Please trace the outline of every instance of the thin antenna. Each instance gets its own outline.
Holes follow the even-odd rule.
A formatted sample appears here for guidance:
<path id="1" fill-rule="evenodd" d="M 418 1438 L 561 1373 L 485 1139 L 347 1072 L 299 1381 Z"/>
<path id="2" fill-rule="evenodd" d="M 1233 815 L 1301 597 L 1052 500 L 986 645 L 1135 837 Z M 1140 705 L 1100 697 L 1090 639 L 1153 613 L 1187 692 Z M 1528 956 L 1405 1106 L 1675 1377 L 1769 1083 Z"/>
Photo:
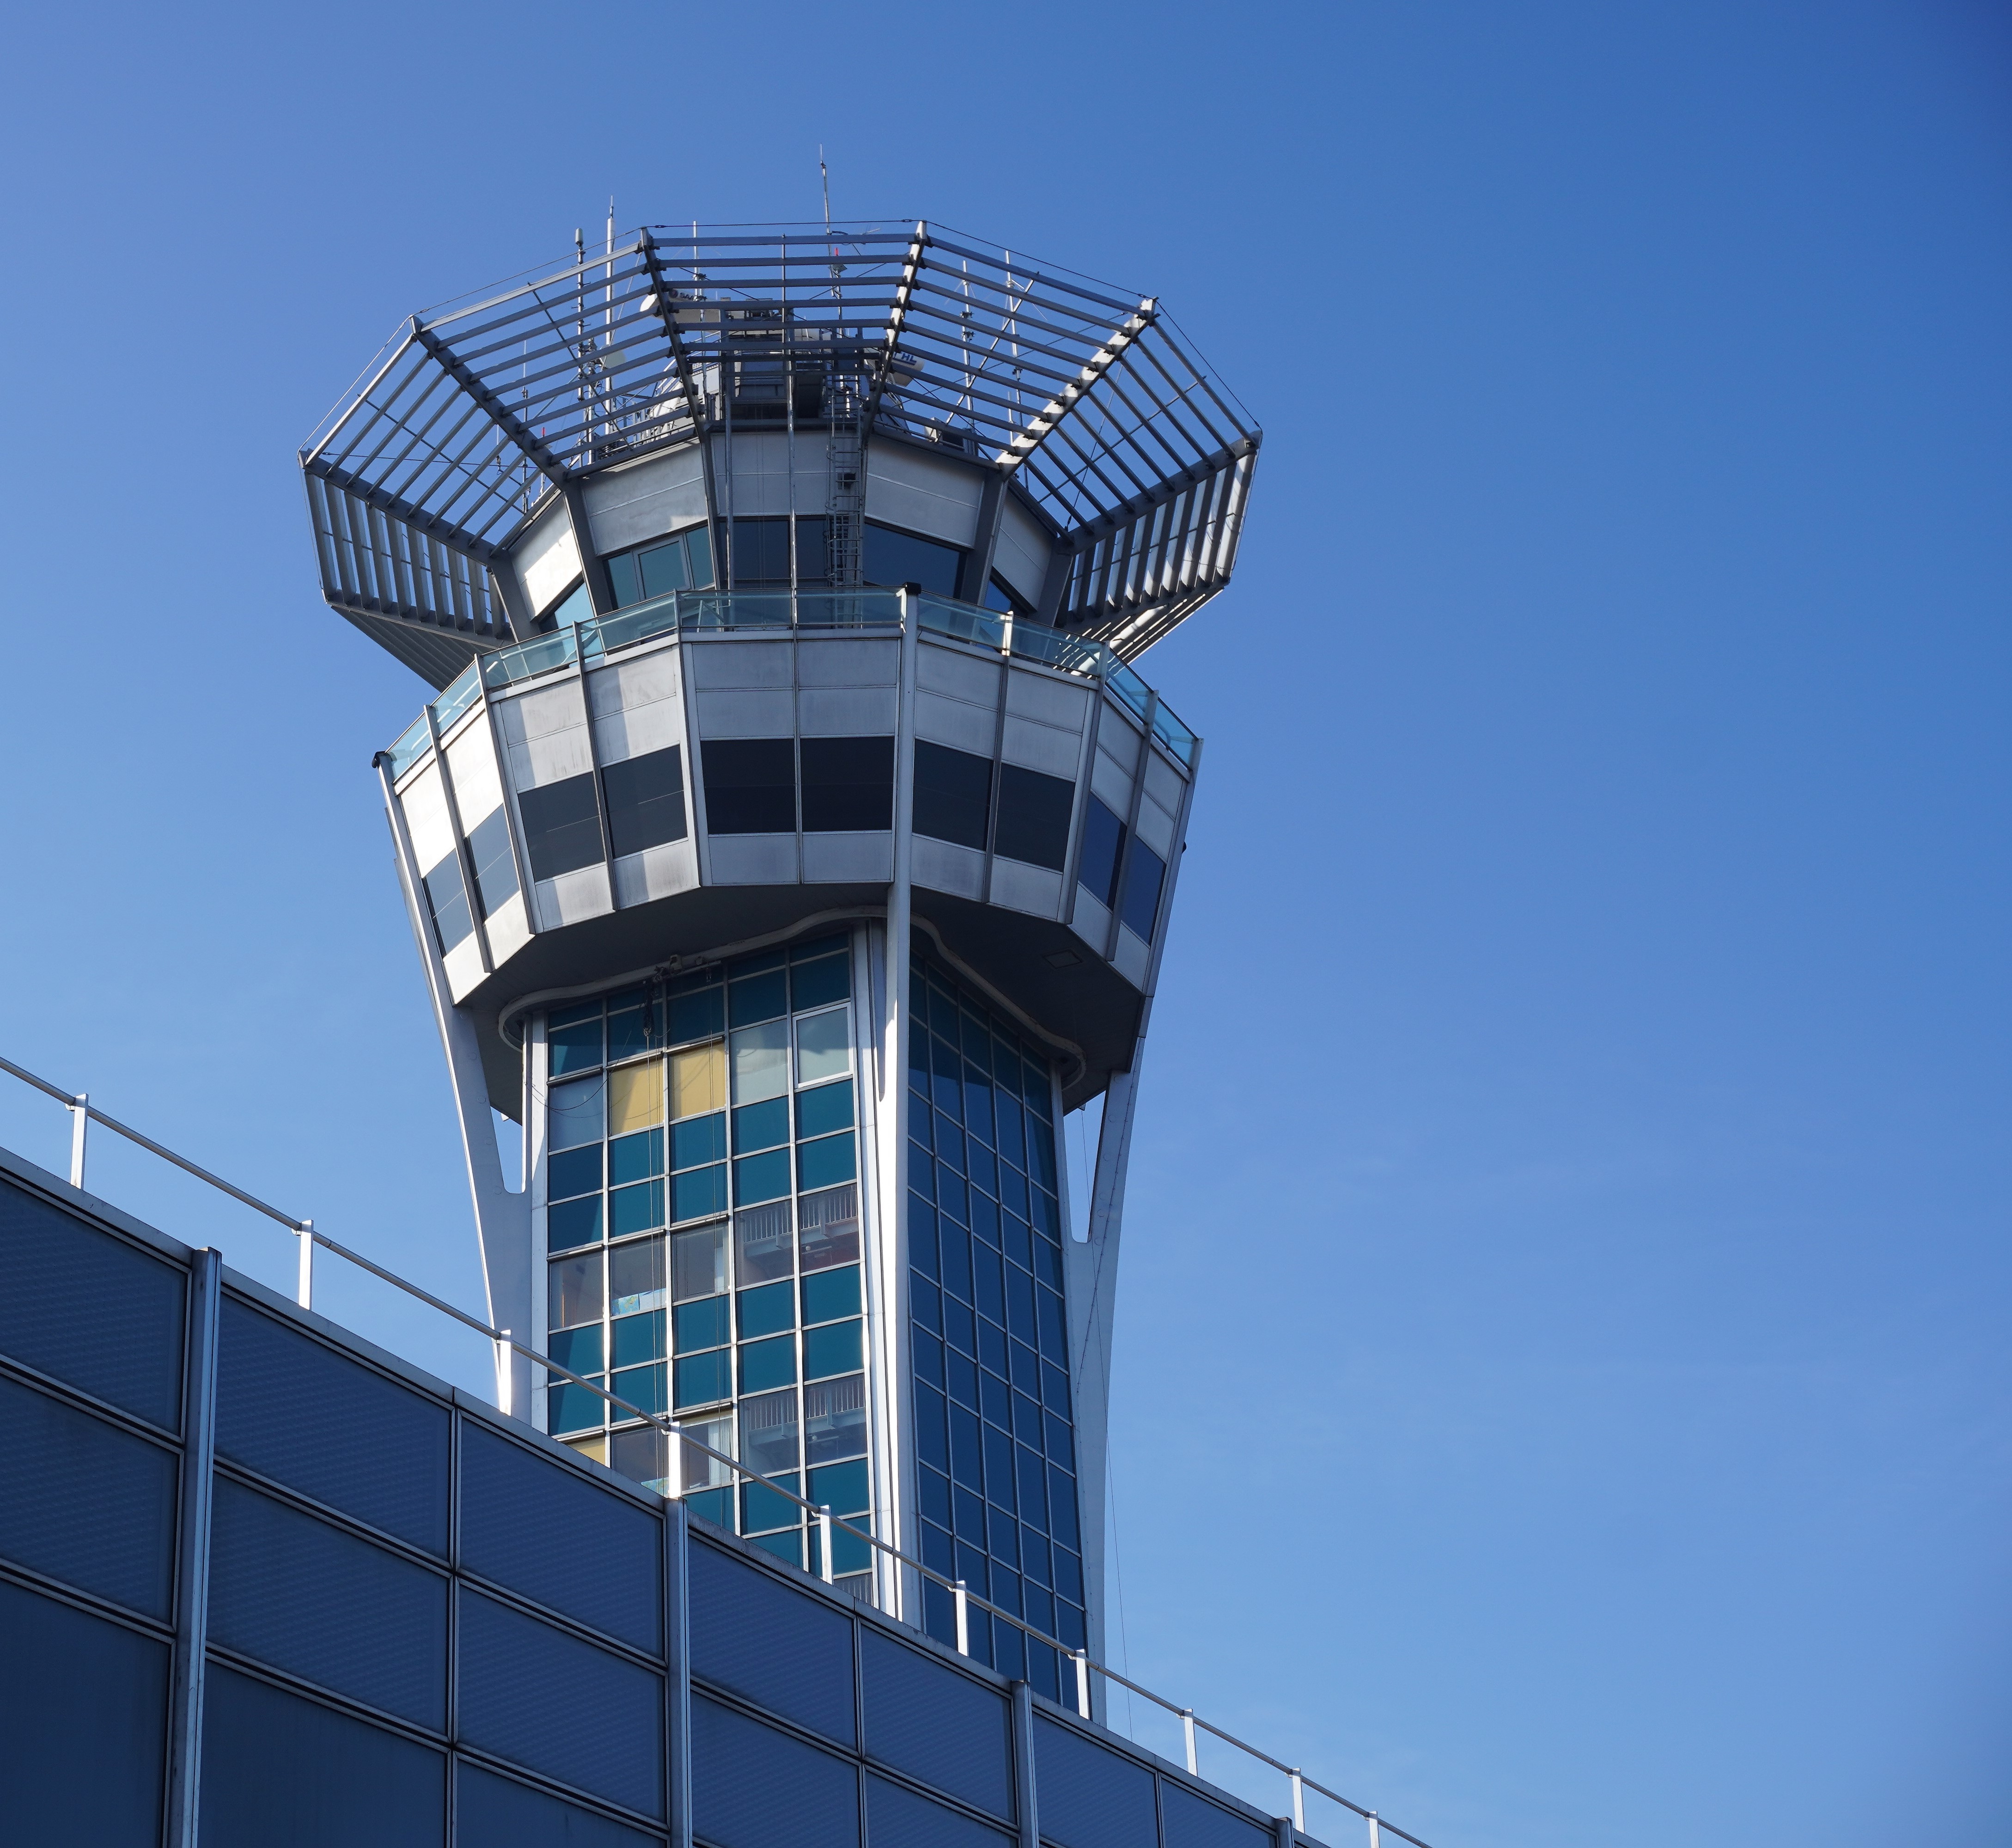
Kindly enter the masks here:
<path id="1" fill-rule="evenodd" d="M 824 223 L 832 281 L 831 292 L 834 299 L 842 301 L 841 277 L 844 266 L 839 259 L 837 247 L 831 241 L 831 219 L 829 187 L 829 176 L 822 147 L 820 144 L 819 151 L 819 162 L 823 200 Z"/>

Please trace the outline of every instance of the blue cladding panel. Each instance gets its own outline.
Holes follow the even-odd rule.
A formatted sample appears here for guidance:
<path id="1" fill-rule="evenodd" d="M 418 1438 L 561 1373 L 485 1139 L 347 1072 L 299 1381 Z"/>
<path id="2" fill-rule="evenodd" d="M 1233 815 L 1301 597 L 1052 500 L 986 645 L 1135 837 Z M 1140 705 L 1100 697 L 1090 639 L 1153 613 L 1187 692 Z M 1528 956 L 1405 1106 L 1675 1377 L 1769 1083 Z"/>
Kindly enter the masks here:
<path id="1" fill-rule="evenodd" d="M 212 1663 L 207 1671 L 201 1794 L 201 1848 L 439 1848 L 445 1832 L 445 1759 L 443 1754 Z"/>
<path id="2" fill-rule="evenodd" d="M 559 1463 L 537 1455 L 468 1419 L 462 1423 L 461 1559 L 464 1568 L 650 1654 L 661 1655 L 662 1581 L 659 1521 L 647 1510 L 597 1487 Z"/>
<path id="3" fill-rule="evenodd" d="M 1015 1838 L 870 1773 L 867 1779 L 867 1830 L 869 1848 L 1009 1848 Z"/>
<path id="4" fill-rule="evenodd" d="M 459 1727 L 462 1736 L 476 1747 L 649 1817 L 663 1816 L 663 1684 L 661 1676 L 465 1588 L 460 1603 Z"/>
<path id="5" fill-rule="evenodd" d="M 186 1278 L 180 1270 L 87 1225 L 10 1184 L 0 1180 L 0 1247 L 7 1252 L 7 1286 L 0 1293 L 0 1352 L 163 1429 L 178 1430 Z"/>
<path id="6" fill-rule="evenodd" d="M 215 1484 L 211 1568 L 210 1638 L 219 1645 L 437 1732 L 445 1729 L 448 1582 L 439 1574 L 219 1476 Z"/>
<path id="7" fill-rule="evenodd" d="M 856 1744 L 851 1618 L 714 1546 L 694 1543 L 690 1556 L 692 1673 L 848 1747 Z"/>
<path id="8" fill-rule="evenodd" d="M 691 1704 L 694 1831 L 701 1841 L 728 1848 L 858 1848 L 857 1772 L 852 1764 L 694 1694 Z"/>
<path id="9" fill-rule="evenodd" d="M 5 1673 L 0 1673 L 0 1814 L 8 1839 L 21 1843 L 152 1844 L 158 1840 L 162 1800 L 169 1652 L 165 1643 L 0 1580 L 0 1638 L 4 1638 Z"/>
<path id="10" fill-rule="evenodd" d="M 635 1830 L 463 1761 L 457 1768 L 456 1848 L 658 1848 L 662 1838 Z"/>
<path id="11" fill-rule="evenodd" d="M 1161 1783 L 1161 1817 L 1166 1848 L 1265 1848 L 1275 1840 L 1274 1831 L 1229 1811 L 1186 1789 L 1169 1776 Z"/>
<path id="12" fill-rule="evenodd" d="M 869 1629 L 861 1638 L 868 1756 L 1004 1818 L 1012 1815 L 1008 1711 L 1004 1697 L 956 1668 Z"/>
<path id="13" fill-rule="evenodd" d="M 170 1616 L 177 1459 L 175 1454 L 25 1386 L 0 1376 L 0 1556 L 165 1622 Z"/>
<path id="14" fill-rule="evenodd" d="M 1095 1743 L 1078 1732 L 1037 1714 L 1035 1726 L 1035 1752 L 1041 1836 L 1065 1848 L 1156 1848 L 1157 1828 L 1153 1775 L 1147 1769 Z"/>
<path id="15" fill-rule="evenodd" d="M 448 1416 L 445 1409 L 227 1294 L 222 1306 L 216 1444 L 219 1454 L 365 1523 L 437 1554 L 446 1554 L 448 1516 Z"/>

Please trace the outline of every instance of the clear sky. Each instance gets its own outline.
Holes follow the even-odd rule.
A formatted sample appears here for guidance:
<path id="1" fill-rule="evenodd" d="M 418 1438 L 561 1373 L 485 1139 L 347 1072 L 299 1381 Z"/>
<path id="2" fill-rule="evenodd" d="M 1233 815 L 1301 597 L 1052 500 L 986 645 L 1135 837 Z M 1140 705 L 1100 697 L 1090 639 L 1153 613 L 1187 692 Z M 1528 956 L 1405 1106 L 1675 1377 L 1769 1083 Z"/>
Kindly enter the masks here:
<path id="1" fill-rule="evenodd" d="M 1714 1837 L 1793 1848 L 2012 1839 L 2012 1252 L 2007 1252 L 2007 739 L 2012 33 L 2004 8 L 1950 0 L 1113 8 L 437 6 L 23 8 L 9 28 L 3 148 L 5 670 L 0 672 L 0 1049 L 471 1306 L 480 1288 L 446 1087 L 367 764 L 416 712 L 422 686 L 319 604 L 294 450 L 405 314 L 560 253 L 602 223 L 814 216 L 822 142 L 840 217 L 934 219 L 1163 298 L 1268 433 L 1236 586 L 1143 665 L 1208 748 L 1149 1063 L 1124 1251 L 1114 1417 L 1123 1657 L 1134 1673 L 1357 1794 L 1442 1848 L 1666 1848 Z M 102 1192 L 280 1284 L 289 1241 L 99 1139 Z M 331 1311 L 405 1354 L 476 1383 L 483 1356 L 363 1282 L 329 1277 Z M 3 1086 L 0 1142 L 59 1166 L 62 1113 Z"/>

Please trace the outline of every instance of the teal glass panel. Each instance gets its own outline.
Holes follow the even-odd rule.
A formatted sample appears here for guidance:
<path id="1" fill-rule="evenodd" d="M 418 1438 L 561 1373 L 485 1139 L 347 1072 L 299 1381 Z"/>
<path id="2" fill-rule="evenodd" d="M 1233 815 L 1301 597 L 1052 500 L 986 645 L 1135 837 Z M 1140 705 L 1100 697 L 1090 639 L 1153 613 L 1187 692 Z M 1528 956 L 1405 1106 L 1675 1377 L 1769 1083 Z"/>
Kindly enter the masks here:
<path id="1" fill-rule="evenodd" d="M 787 1098 L 776 1098 L 733 1110 L 732 1127 L 733 1152 L 740 1155 L 776 1147 L 789 1141 L 789 1108 Z"/>
<path id="2" fill-rule="evenodd" d="M 598 1020 L 602 1015 L 604 1002 L 598 999 L 590 1002 L 551 1010 L 547 1016 L 548 1029 L 552 1030 L 571 1027 L 585 1021 Z"/>
<path id="3" fill-rule="evenodd" d="M 865 1535 L 835 1526 L 833 1531 L 832 1547 L 833 1576 L 842 1578 L 851 1573 L 866 1572 L 872 1567 L 873 1551 Z"/>
<path id="4" fill-rule="evenodd" d="M 726 1203 L 726 1170 L 724 1165 L 693 1170 L 674 1177 L 672 1185 L 673 1221 L 679 1222 L 708 1216 L 725 1211 Z"/>
<path id="5" fill-rule="evenodd" d="M 733 1491 L 730 1487 L 715 1489 L 687 1494 L 681 1498 L 690 1515 L 706 1520 L 730 1532 L 733 1530 Z"/>
<path id="6" fill-rule="evenodd" d="M 805 1497 L 815 1505 L 829 1507 L 835 1515 L 844 1516 L 862 1512 L 870 1506 L 869 1466 L 865 1458 L 812 1468 L 808 1473 L 809 1487 Z"/>
<path id="7" fill-rule="evenodd" d="M 1051 1191 L 1056 1191 L 1056 1170 L 1053 1132 L 1045 1123 L 1030 1121 L 1027 1138 L 1030 1178 L 1039 1185 Z"/>
<path id="8" fill-rule="evenodd" d="M 733 1163 L 734 1202 L 737 1206 L 745 1206 L 786 1196 L 790 1192 L 790 1156 L 787 1148 L 779 1148 L 769 1152 L 737 1160 Z"/>
<path id="9" fill-rule="evenodd" d="M 548 1208 L 548 1250 L 558 1252 L 598 1241 L 601 1237 L 602 1198 L 598 1194 Z"/>
<path id="10" fill-rule="evenodd" d="M 651 1129 L 615 1139 L 608 1145 L 608 1167 L 610 1184 L 618 1185 L 660 1176 L 663 1172 L 664 1139 L 662 1129 Z"/>
<path id="11" fill-rule="evenodd" d="M 789 959 L 787 949 L 779 948 L 753 953 L 738 958 L 726 967 L 726 974 L 728 980 L 737 980 L 765 972 L 785 969 Z"/>
<path id="12" fill-rule="evenodd" d="M 801 1012 L 847 999 L 850 992 L 850 958 L 842 954 L 813 962 L 797 963 L 790 971 L 790 1001 L 793 1011 Z"/>
<path id="13" fill-rule="evenodd" d="M 674 1363 L 675 1401 L 679 1408 L 726 1401 L 731 1398 L 730 1351 L 722 1348 L 712 1353 L 679 1358 Z"/>
<path id="14" fill-rule="evenodd" d="M 749 1537 L 749 1544 L 767 1551 L 790 1565 L 801 1570 L 803 1564 L 804 1544 L 801 1529 L 791 1529 Z"/>
<path id="15" fill-rule="evenodd" d="M 548 1195 L 550 1199 L 562 1199 L 599 1190 L 602 1178 L 601 1148 L 597 1144 L 555 1154 L 549 1157 L 548 1166 Z"/>
<path id="16" fill-rule="evenodd" d="M 854 1120 L 853 1090 L 851 1079 L 799 1092 L 797 1099 L 797 1134 L 804 1140 L 853 1127 Z"/>
<path id="17" fill-rule="evenodd" d="M 551 1334 L 547 1351 L 555 1362 L 575 1373 L 584 1374 L 598 1373 L 603 1365 L 602 1328 L 598 1323 Z"/>
<path id="18" fill-rule="evenodd" d="M 740 1392 L 744 1394 L 758 1393 L 793 1384 L 797 1378 L 795 1337 L 787 1336 L 744 1344 L 740 1348 Z"/>
<path id="19" fill-rule="evenodd" d="M 797 1150 L 800 1189 L 808 1191 L 854 1179 L 857 1173 L 854 1138 L 849 1133 L 802 1144 Z"/>
<path id="20" fill-rule="evenodd" d="M 744 1341 L 774 1334 L 794 1327 L 794 1287 L 787 1280 L 739 1291 L 740 1334 Z"/>
<path id="21" fill-rule="evenodd" d="M 684 543 L 681 539 L 631 555 L 638 569 L 640 597 L 650 598 L 689 587 L 691 581 L 688 572 Z"/>
<path id="22" fill-rule="evenodd" d="M 803 1279 L 801 1287 L 804 1322 L 807 1325 L 861 1314 L 860 1266 L 854 1265 L 814 1273 Z"/>
<path id="23" fill-rule="evenodd" d="M 629 1008 L 618 1013 L 611 1006 L 608 1024 L 608 1058 L 611 1063 L 640 1055 L 649 1050 L 653 1036 L 651 1031 L 651 1010 L 647 1008 Z"/>
<path id="24" fill-rule="evenodd" d="M 912 1140 L 909 1143 L 909 1185 L 923 1199 L 933 1202 L 935 1198 L 935 1163 L 925 1145 Z"/>
<path id="25" fill-rule="evenodd" d="M 665 1399 L 666 1368 L 661 1365 L 638 1366 L 613 1375 L 610 1390 L 618 1398 L 644 1413 L 661 1414 L 668 1409 Z M 631 1415 L 620 1408 L 612 1408 L 613 1415 L 619 1419 Z"/>
<path id="26" fill-rule="evenodd" d="M 666 1042 L 672 1046 L 718 1036 L 724 1031 L 724 992 L 715 980 L 712 985 L 692 992 L 668 996 L 666 1002 Z"/>
<path id="27" fill-rule="evenodd" d="M 666 1316 L 662 1310 L 617 1318 L 611 1323 L 611 1366 L 623 1369 L 665 1358 L 665 1351 Z"/>
<path id="28" fill-rule="evenodd" d="M 713 585 L 714 579 L 709 530 L 702 526 L 692 529 L 684 537 L 688 553 L 691 586 L 695 588 L 707 588 Z"/>
<path id="29" fill-rule="evenodd" d="M 850 933 L 841 931 L 812 939 L 795 943 L 790 946 L 790 960 L 794 963 L 804 963 L 850 949 Z"/>
<path id="30" fill-rule="evenodd" d="M 653 1180 L 637 1185 L 615 1189 L 609 1196 L 611 1236 L 617 1238 L 664 1226 L 665 1189 L 662 1180 Z"/>
<path id="31" fill-rule="evenodd" d="M 684 1354 L 725 1345 L 730 1338 L 728 1299 L 722 1294 L 680 1304 L 674 1311 L 676 1342 L 678 1353 Z"/>
<path id="32" fill-rule="evenodd" d="M 605 561 L 617 608 L 626 607 L 643 600 L 637 554 L 626 553 L 607 558 Z"/>
<path id="33" fill-rule="evenodd" d="M 854 1320 L 829 1324 L 808 1330 L 804 1336 L 804 1376 L 809 1380 L 858 1371 L 862 1366 L 862 1322 Z"/>
<path id="34" fill-rule="evenodd" d="M 562 1027 L 548 1027 L 548 1032 L 551 1076 L 555 1077 L 598 1066 L 602 1063 L 602 1029 L 599 1004 L 596 1003 L 591 1019 Z"/>
<path id="35" fill-rule="evenodd" d="M 553 1435 L 563 1435 L 602 1428 L 604 1401 L 597 1394 L 569 1382 L 555 1382 L 549 1388 L 548 1399 L 548 1422 Z"/>
<path id="36" fill-rule="evenodd" d="M 803 1512 L 797 1503 L 765 1482 L 754 1482 L 743 1485 L 743 1529 L 747 1533 L 796 1526 L 802 1519 Z M 793 1492 L 798 1490 L 798 1480 L 794 1475 L 776 1479 L 781 1488 Z"/>
<path id="37" fill-rule="evenodd" d="M 708 1116 L 688 1119 L 671 1125 L 670 1137 L 671 1166 L 676 1170 L 726 1159 L 726 1113 L 715 1113 Z"/>
<path id="38" fill-rule="evenodd" d="M 777 1017 L 788 1012 L 788 987 L 786 971 L 778 969 L 758 976 L 733 981 L 729 985 L 729 1024 L 737 1027 Z"/>

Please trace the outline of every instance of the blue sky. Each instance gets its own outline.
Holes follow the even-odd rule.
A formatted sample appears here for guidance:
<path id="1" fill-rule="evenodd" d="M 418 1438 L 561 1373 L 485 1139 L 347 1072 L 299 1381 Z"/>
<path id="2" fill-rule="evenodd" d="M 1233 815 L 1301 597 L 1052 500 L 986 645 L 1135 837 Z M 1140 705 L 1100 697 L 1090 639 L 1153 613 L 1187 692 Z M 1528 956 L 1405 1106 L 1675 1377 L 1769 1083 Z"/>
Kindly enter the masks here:
<path id="1" fill-rule="evenodd" d="M 5 633 L 0 1049 L 464 1302 L 480 1293 L 448 1097 L 367 763 L 417 710 L 419 683 L 319 607 L 293 450 L 403 315 L 565 250 L 576 223 L 812 217 L 822 142 L 840 216 L 936 219 L 1163 298 L 1268 432 L 1236 584 L 1144 665 L 1208 748 L 1155 1025 L 1126 1241 L 1114 1413 L 1122 1652 L 1133 1673 L 1374 1803 L 1441 1848 L 1660 1848 L 1719 1832 L 1789 1847 L 2003 1841 L 2012 1821 L 2012 1358 L 2007 1352 L 2007 625 L 2012 27 L 1993 6 L 1690 4 L 986 9 L 62 8 L 16 18 L 5 80 Z M 100 1139 L 100 1191 L 281 1283 L 288 1241 Z M 401 1351 L 473 1382 L 480 1354 L 360 1280 L 327 1279 L 332 1312 Z M 60 1166 L 62 1113 L 5 1088 L 0 1142 Z"/>

